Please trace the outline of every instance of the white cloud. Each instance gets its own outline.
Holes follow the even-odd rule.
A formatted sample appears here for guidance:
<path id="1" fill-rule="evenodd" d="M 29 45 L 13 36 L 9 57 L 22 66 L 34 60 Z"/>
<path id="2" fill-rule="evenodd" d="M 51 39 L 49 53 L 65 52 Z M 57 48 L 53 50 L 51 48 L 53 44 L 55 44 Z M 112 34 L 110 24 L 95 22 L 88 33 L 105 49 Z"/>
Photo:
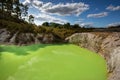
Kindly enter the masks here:
<path id="1" fill-rule="evenodd" d="M 93 27 L 93 22 L 84 22 L 84 19 L 79 19 L 73 23 L 78 24 L 82 27 Z"/>
<path id="2" fill-rule="evenodd" d="M 108 28 L 110 26 L 116 26 L 120 25 L 120 22 L 114 22 L 116 23 L 112 23 L 108 24 Z"/>
<path id="3" fill-rule="evenodd" d="M 108 15 L 108 12 L 100 12 L 102 13 L 92 14 L 88 14 L 87 17 L 90 18 L 90 17 L 95 18 L 99 18 L 104 17 Z"/>
<path id="4" fill-rule="evenodd" d="M 89 9 L 89 6 L 87 4 L 81 3 L 68 3 L 64 4 L 60 3 L 56 5 L 51 5 L 51 7 L 46 8 L 42 8 L 41 11 L 54 14 L 65 16 L 68 15 L 77 15 L 77 16 L 81 14 L 83 12 Z"/>
<path id="5" fill-rule="evenodd" d="M 89 9 L 89 5 L 81 2 L 77 3 L 72 2 L 74 3 L 69 3 L 63 4 L 65 3 L 54 4 L 50 2 L 48 2 L 46 3 L 40 0 L 26 0 L 22 3 L 25 5 L 29 5 L 27 6 L 32 7 L 37 9 L 41 12 L 37 14 L 39 15 L 37 15 L 33 14 L 35 18 L 35 23 L 38 24 L 42 24 L 44 22 L 54 22 L 62 24 L 67 22 L 69 21 L 65 20 L 55 17 L 54 15 L 56 15 L 60 16 L 58 15 L 63 16 L 74 15 L 78 16 L 85 11 Z"/>
<path id="6" fill-rule="evenodd" d="M 93 23 L 91 22 L 86 22 L 88 23 L 84 23 L 78 24 L 82 27 L 87 27 L 85 28 L 93 27 Z"/>
<path id="7" fill-rule="evenodd" d="M 65 20 L 64 20 L 53 16 L 49 14 L 49 12 L 44 11 L 47 10 L 50 8 L 52 8 L 56 6 L 54 5 L 53 7 L 53 3 L 49 2 L 45 3 L 39 0 L 26 0 L 22 3 L 25 5 L 29 5 L 27 6 L 33 7 L 41 11 L 39 12 L 41 13 L 36 14 L 32 14 L 35 18 L 35 23 L 38 25 L 40 25 L 44 22 L 53 22 L 63 24 L 69 21 Z"/>
<path id="8" fill-rule="evenodd" d="M 22 3 L 25 5 L 30 5 L 32 0 L 26 0 Z"/>
<path id="9" fill-rule="evenodd" d="M 68 22 L 68 21 L 58 18 L 45 14 L 41 13 L 38 15 L 34 15 L 34 14 L 32 15 L 36 17 L 35 18 L 37 22 L 38 23 L 35 23 L 40 25 L 44 22 L 53 22 L 61 24 L 63 24 L 67 22 Z"/>
<path id="10" fill-rule="evenodd" d="M 43 2 L 42 1 L 34 0 L 32 1 L 34 2 L 32 2 L 34 7 L 38 8 L 43 6 Z"/>
<path id="11" fill-rule="evenodd" d="M 38 0 L 26 0 L 22 3 L 25 5 L 27 5 L 31 7 L 31 6 L 37 8 L 39 8 L 43 6 L 43 2 Z"/>
<path id="12" fill-rule="evenodd" d="M 84 19 L 79 19 L 74 22 L 76 24 L 78 24 L 83 23 Z"/>
<path id="13" fill-rule="evenodd" d="M 64 16 L 69 15 L 77 15 L 78 16 L 85 11 L 89 9 L 89 5 L 81 2 L 77 3 L 70 3 L 62 4 L 64 3 L 54 4 L 50 2 L 46 3 L 45 3 L 41 1 L 37 0 L 26 0 L 22 3 L 25 5 L 31 5 L 36 8 L 37 8 L 42 12 L 51 14 L 55 14 Z"/>
<path id="14" fill-rule="evenodd" d="M 48 9 L 46 8 L 52 7 L 53 4 L 50 2 L 46 3 L 41 7 L 44 9 Z"/>
<path id="15" fill-rule="evenodd" d="M 120 10 L 120 6 L 115 6 L 111 5 L 106 8 L 106 9 L 111 11 L 115 11 Z"/>

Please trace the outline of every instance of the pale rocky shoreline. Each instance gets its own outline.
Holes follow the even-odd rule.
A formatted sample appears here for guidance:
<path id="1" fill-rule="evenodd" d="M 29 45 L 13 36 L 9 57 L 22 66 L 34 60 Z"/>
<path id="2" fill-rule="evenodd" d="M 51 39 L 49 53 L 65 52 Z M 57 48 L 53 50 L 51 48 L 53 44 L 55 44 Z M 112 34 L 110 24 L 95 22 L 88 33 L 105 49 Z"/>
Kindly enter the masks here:
<path id="1" fill-rule="evenodd" d="M 32 44 L 47 43 L 51 43 L 60 42 L 60 38 L 55 35 L 51 33 L 44 33 L 46 34 L 42 33 L 36 33 L 38 34 L 30 33 L 20 33 L 16 31 L 17 32 L 13 33 L 9 31 L 6 29 L 0 29 L 0 44 L 4 44 L 15 45 L 28 45 Z"/>
<path id="2" fill-rule="evenodd" d="M 94 32 L 94 33 L 92 32 L 90 33 L 78 33 L 74 34 L 71 36 L 65 39 L 69 42 L 72 43 L 73 43 L 80 46 L 88 49 L 95 52 L 100 54 L 101 55 L 106 59 L 108 67 L 108 74 L 109 72 L 108 80 L 120 80 L 120 75 L 119 77 L 120 73 L 120 32 Z"/>

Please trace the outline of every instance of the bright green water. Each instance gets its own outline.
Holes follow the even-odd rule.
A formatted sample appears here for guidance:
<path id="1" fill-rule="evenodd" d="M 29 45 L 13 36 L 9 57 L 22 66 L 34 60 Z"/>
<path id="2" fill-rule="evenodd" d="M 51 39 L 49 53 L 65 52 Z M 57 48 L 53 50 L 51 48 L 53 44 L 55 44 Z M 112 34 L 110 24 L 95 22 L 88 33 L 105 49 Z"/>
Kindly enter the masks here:
<path id="1" fill-rule="evenodd" d="M 106 65 L 105 60 L 98 55 L 85 49 L 79 47 L 74 45 L 44 45 L 38 44 L 40 45 L 35 45 L 19 47 L 15 46 L 0 46 L 0 80 L 107 80 L 106 77 L 107 72 L 106 69 Z"/>

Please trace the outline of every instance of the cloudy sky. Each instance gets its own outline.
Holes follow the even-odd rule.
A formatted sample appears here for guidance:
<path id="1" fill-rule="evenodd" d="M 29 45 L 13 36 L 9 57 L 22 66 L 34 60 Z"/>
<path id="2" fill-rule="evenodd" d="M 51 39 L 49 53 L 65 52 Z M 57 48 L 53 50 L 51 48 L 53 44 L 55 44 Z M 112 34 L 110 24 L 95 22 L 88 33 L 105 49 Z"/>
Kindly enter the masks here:
<path id="1" fill-rule="evenodd" d="M 87 25 L 89 25 L 97 27 L 103 27 L 112 25 L 116 25 L 120 24 L 120 0 L 20 0 L 24 5 L 28 5 L 29 7 L 29 15 L 32 14 L 35 18 L 35 22 L 37 25 L 41 25 L 44 22 L 54 22 L 63 24 L 67 22 L 71 23 L 72 24 L 78 24 L 82 26 Z"/>

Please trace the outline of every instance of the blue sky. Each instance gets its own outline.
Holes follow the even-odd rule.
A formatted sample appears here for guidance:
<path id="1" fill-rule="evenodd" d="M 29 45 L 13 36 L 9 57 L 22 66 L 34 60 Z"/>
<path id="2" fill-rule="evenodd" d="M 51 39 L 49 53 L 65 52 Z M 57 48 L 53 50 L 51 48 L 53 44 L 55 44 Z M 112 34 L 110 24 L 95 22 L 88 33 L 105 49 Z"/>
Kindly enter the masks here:
<path id="1" fill-rule="evenodd" d="M 110 25 L 116 25 L 120 24 L 120 0 L 21 0 L 21 3 L 22 1 L 24 5 L 29 5 L 29 15 L 32 14 L 35 18 L 35 22 L 37 25 L 41 25 L 42 23 L 47 21 L 48 22 L 54 22 L 63 24 L 67 22 L 68 22 L 72 24 L 78 24 L 82 26 L 88 25 L 98 27 L 104 27 Z"/>

